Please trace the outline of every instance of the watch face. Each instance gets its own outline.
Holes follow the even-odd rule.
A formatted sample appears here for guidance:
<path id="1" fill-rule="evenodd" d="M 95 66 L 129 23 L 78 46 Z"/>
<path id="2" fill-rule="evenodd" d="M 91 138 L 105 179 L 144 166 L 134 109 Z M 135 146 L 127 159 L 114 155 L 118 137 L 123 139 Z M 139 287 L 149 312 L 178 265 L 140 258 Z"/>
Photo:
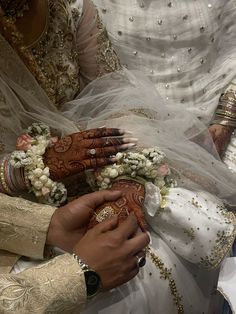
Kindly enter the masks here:
<path id="1" fill-rule="evenodd" d="M 88 270 L 84 273 L 87 290 L 87 296 L 90 297 L 91 297 L 97 294 L 98 291 L 100 286 L 100 279 L 99 275 L 95 272 L 91 270 Z"/>

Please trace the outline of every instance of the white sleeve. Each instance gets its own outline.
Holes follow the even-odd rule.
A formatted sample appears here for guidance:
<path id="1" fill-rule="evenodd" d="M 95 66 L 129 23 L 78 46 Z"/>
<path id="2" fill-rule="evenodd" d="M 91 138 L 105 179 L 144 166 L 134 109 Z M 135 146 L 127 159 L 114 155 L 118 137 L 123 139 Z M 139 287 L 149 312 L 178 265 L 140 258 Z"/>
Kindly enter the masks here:
<path id="1" fill-rule="evenodd" d="M 234 241 L 236 233 L 236 219 L 233 213 L 225 210 L 223 204 L 219 199 L 208 193 L 201 191 L 195 192 L 182 188 L 171 188 L 166 198 L 164 207 L 158 206 L 155 214 L 153 209 L 150 211 L 147 209 L 153 207 L 153 199 L 154 192 L 151 197 L 146 196 L 145 203 L 146 219 L 154 231 L 159 234 L 178 255 L 191 262 L 207 268 L 216 268 L 222 260 L 228 253 Z"/>

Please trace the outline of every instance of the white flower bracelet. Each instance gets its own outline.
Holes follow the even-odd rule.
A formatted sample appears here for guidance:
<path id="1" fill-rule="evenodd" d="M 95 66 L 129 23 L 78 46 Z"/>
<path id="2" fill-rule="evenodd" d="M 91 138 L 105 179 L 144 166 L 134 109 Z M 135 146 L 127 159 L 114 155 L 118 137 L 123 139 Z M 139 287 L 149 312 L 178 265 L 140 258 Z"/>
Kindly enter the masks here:
<path id="1" fill-rule="evenodd" d="M 170 187 L 174 187 L 178 184 L 171 176 L 171 171 L 168 165 L 165 161 L 166 157 L 164 153 L 157 147 L 150 148 L 146 148 L 140 151 L 136 151 L 122 152 L 116 154 L 117 163 L 104 167 L 104 168 L 93 173 L 88 173 L 87 178 L 88 182 L 92 188 L 107 189 L 111 187 L 113 181 L 123 177 L 127 177 L 135 180 L 140 178 L 145 180 L 147 182 L 151 182 L 159 188 L 161 193 L 163 196 L 167 194 Z"/>
<path id="2" fill-rule="evenodd" d="M 11 165 L 16 168 L 24 167 L 25 171 L 25 177 L 30 181 L 31 185 L 31 189 L 40 202 L 50 204 L 58 206 L 66 201 L 67 195 L 67 191 L 65 187 L 62 183 L 52 181 L 49 177 L 50 175 L 49 168 L 45 166 L 43 160 L 43 156 L 46 150 L 50 143 L 51 136 L 49 127 L 42 123 L 33 123 L 27 130 L 25 134 L 18 138 L 17 143 L 17 150 L 12 153 L 10 161 Z"/>

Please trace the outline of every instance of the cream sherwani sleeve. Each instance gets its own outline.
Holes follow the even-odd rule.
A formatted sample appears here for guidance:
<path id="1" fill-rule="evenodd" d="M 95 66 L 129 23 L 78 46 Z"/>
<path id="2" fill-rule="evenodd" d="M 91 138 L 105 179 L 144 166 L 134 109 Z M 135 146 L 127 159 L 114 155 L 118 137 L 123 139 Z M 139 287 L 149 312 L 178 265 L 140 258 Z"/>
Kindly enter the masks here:
<path id="1" fill-rule="evenodd" d="M 47 262 L 35 267 L 33 267 L 16 275 L 10 274 L 0 275 L 0 313 L 4 314 L 8 314 L 12 313 L 16 314 L 35 313 L 33 314 L 53 313 L 57 314 L 62 313 L 79 313 L 86 301 L 86 292 L 85 288 L 84 275 L 77 262 L 71 255 L 67 254 L 57 257 Z"/>
<path id="2" fill-rule="evenodd" d="M 24 200 L 20 198 L 15 198 L 0 194 L 0 249 L 5 251 L 0 251 L 0 313 L 72 313 L 76 310 L 77 314 L 86 302 L 86 292 L 83 272 L 80 268 L 76 260 L 69 254 L 62 255 L 39 265 L 26 270 L 18 274 L 9 274 L 9 271 L 20 255 L 24 255 L 35 258 L 43 258 L 44 249 L 48 227 L 55 208 L 50 206 L 35 203 Z"/>
<path id="3" fill-rule="evenodd" d="M 0 249 L 12 252 L 13 253 L 39 259 L 43 259 L 45 245 L 48 227 L 52 216 L 55 210 L 55 207 L 49 206 L 28 201 L 21 198 L 10 197 L 0 193 Z"/>

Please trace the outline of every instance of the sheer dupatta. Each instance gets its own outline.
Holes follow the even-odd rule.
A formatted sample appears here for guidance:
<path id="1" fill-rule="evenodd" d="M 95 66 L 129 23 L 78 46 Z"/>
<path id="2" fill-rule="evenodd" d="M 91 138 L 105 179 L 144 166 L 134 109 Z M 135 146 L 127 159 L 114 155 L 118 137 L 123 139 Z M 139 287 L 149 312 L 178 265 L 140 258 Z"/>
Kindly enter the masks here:
<path id="1" fill-rule="evenodd" d="M 202 147 L 206 143 L 211 143 L 204 125 L 196 119 L 189 113 L 185 113 L 172 106 L 163 105 L 163 101 L 153 87 L 149 80 L 144 79 L 140 73 L 123 70 L 117 73 L 112 73 L 97 79 L 88 85 L 76 100 L 65 105 L 62 113 L 55 109 L 44 92 L 19 58 L 2 36 L 0 36 L 0 90 L 1 94 L 0 103 L 1 139 L 2 145 L 5 149 L 2 154 L 14 151 L 16 138 L 22 131 L 34 121 L 41 121 L 49 125 L 55 133 L 64 134 L 73 133 L 79 130 L 77 125 L 87 128 L 105 126 L 122 127 L 131 131 L 138 137 L 140 146 L 159 146 L 166 154 L 170 164 L 178 177 L 179 186 L 187 186 L 192 189 L 203 189 L 226 200 L 231 204 L 236 204 L 235 177 L 228 170 L 225 165 Z"/>
<path id="2" fill-rule="evenodd" d="M 104 125 L 108 126 L 125 128 L 130 131 L 139 138 L 139 146 L 144 147 L 158 146 L 166 153 L 168 160 L 177 179 L 179 185 L 194 190 L 205 190 L 221 198 L 227 200 L 232 205 L 236 204 L 236 192 L 235 190 L 236 180 L 235 176 L 231 174 L 224 164 L 218 159 L 213 147 L 211 139 L 205 126 L 189 112 L 184 113 L 175 106 L 164 104 L 151 82 L 143 77 L 140 73 L 123 70 L 123 71 L 107 75 L 91 83 L 80 95 L 78 99 L 65 105 L 63 109 L 66 116 L 72 120 L 86 128 L 100 127 Z"/>
<path id="3" fill-rule="evenodd" d="M 78 131 L 78 129 L 74 123 L 63 117 L 63 116 L 50 101 L 45 93 L 20 59 L 16 53 L 0 34 L 0 119 L 2 155 L 11 152 L 15 149 L 15 145 L 17 137 L 22 134 L 23 130 L 35 121 L 41 121 L 49 125 L 55 132 L 63 134 L 73 133 Z"/>

